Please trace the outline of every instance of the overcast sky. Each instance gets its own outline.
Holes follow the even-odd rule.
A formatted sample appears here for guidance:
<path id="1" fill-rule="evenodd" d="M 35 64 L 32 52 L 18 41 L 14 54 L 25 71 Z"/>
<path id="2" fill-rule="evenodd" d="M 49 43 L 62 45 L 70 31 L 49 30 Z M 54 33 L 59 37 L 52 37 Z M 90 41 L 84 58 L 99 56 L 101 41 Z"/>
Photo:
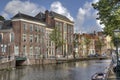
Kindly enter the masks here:
<path id="1" fill-rule="evenodd" d="M 103 25 L 101 25 L 100 26 L 99 21 L 96 20 L 97 14 L 96 16 L 97 11 L 95 11 L 91 5 L 93 3 L 99 1 L 97 0 L 56 0 L 58 1 L 54 0 L 2 0 L 0 3 L 0 15 L 4 16 L 7 19 L 9 19 L 19 12 L 33 16 L 34 16 L 38 13 L 41 12 L 45 12 L 43 11 L 48 10 L 56 12 L 63 15 L 67 17 L 71 20 L 75 22 L 74 29 L 75 32 L 79 33 L 88 32 L 90 33 L 96 31 L 101 31 L 103 27 Z"/>

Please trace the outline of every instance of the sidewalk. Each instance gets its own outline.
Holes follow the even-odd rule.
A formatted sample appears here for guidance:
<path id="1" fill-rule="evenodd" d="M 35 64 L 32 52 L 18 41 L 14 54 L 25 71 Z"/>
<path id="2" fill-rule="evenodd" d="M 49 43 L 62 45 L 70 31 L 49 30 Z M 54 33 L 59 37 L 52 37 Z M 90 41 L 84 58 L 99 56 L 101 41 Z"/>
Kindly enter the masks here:
<path id="1" fill-rule="evenodd" d="M 108 78 L 107 80 L 116 80 L 116 76 L 114 72 L 113 73 L 112 68 L 109 73 Z"/>

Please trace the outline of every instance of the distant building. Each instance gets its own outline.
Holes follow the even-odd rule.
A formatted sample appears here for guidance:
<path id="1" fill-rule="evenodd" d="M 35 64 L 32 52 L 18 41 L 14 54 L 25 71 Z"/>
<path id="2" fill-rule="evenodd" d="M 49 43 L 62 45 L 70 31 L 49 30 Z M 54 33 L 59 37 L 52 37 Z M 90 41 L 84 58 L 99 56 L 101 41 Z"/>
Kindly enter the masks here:
<path id="1" fill-rule="evenodd" d="M 78 41 L 77 42 L 76 46 L 75 44 L 74 47 L 74 52 L 77 52 L 75 54 L 80 57 L 85 57 L 92 54 L 96 54 L 96 53 L 101 55 L 102 53 L 106 53 L 107 50 L 106 45 L 106 39 L 105 35 L 101 32 L 96 32 L 98 33 L 85 34 L 87 33 L 81 34 L 76 34 L 75 32 L 74 37 L 74 42 Z M 85 43 L 88 42 L 87 44 Z"/>

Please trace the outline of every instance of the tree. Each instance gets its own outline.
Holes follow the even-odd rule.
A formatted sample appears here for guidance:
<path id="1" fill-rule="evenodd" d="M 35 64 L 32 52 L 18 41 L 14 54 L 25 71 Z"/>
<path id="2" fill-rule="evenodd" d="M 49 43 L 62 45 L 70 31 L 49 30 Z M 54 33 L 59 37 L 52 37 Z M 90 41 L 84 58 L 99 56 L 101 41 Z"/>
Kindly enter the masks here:
<path id="1" fill-rule="evenodd" d="M 0 20 L 5 20 L 5 18 L 4 17 L 0 15 Z"/>
<path id="2" fill-rule="evenodd" d="M 102 47 L 104 46 L 104 41 L 99 38 L 98 39 L 96 42 L 96 46 L 100 53 L 100 55 L 102 51 Z"/>
<path id="3" fill-rule="evenodd" d="M 79 34 L 75 34 L 74 36 L 73 45 L 74 43 L 74 48 L 78 48 L 78 54 L 79 52 L 79 48 L 80 44 L 79 39 Z M 73 56 L 75 58 L 76 53 L 74 49 Z"/>
<path id="4" fill-rule="evenodd" d="M 64 39 L 63 41 L 61 33 L 59 29 L 60 28 L 55 27 L 53 31 L 52 32 L 49 37 L 50 37 L 50 40 L 54 42 L 55 46 L 55 58 L 56 60 L 57 50 L 57 49 L 63 45 L 64 43 Z"/>
<path id="5" fill-rule="evenodd" d="M 88 55 L 90 43 L 92 41 L 90 39 L 86 37 L 84 40 L 84 42 L 86 46 L 87 51 L 87 55 Z"/>
<path id="6" fill-rule="evenodd" d="M 118 0 L 100 0 L 97 2 L 92 4 L 93 8 L 97 10 L 98 11 L 97 15 L 99 15 L 97 19 L 100 20 L 100 24 L 104 24 L 105 25 L 104 32 L 107 36 L 108 35 L 112 36 L 112 38 L 114 38 L 113 35 L 113 30 L 119 28 L 120 28 L 120 1 Z"/>

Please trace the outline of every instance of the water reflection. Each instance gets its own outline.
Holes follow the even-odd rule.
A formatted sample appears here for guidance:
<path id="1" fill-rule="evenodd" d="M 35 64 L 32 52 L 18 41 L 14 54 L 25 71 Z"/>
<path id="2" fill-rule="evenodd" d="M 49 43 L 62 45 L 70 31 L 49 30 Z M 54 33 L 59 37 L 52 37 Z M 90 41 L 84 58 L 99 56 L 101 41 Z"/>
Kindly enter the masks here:
<path id="1" fill-rule="evenodd" d="M 0 74 L 0 80 L 90 80 L 90 79 L 92 75 L 93 74 L 100 71 L 104 71 L 104 70 L 108 64 L 110 62 L 107 60 L 102 60 L 102 62 L 101 60 L 99 64 L 98 62 L 100 61 L 86 61 L 76 62 L 68 63 L 60 64 L 56 65 L 58 64 L 46 65 L 43 66 L 41 65 L 28 66 L 18 67 L 18 68 L 14 70 L 9 72 L 7 71 L 1 71 Z"/>

